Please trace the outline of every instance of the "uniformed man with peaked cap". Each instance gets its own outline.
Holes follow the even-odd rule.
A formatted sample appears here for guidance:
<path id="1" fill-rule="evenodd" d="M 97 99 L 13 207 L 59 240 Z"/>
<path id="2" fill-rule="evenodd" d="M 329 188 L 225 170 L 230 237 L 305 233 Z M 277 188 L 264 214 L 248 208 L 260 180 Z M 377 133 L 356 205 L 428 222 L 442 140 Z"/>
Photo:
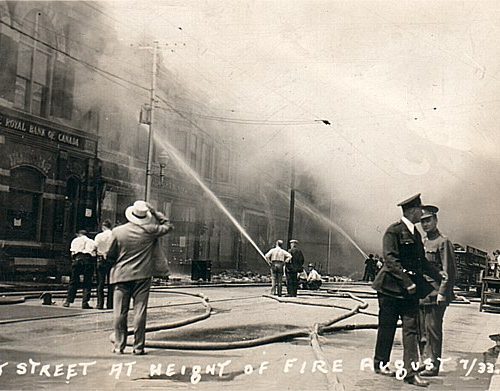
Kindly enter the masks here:
<path id="1" fill-rule="evenodd" d="M 381 270 L 377 275 L 372 287 L 377 291 L 379 306 L 379 323 L 375 350 L 374 369 L 376 373 L 388 376 L 396 376 L 388 367 L 398 319 L 402 318 L 403 350 L 404 368 L 408 371 L 404 381 L 417 386 L 427 387 L 429 383 L 420 378 L 417 372 L 412 369 L 412 363 L 418 363 L 418 321 L 419 299 L 425 297 L 432 289 L 425 279 L 423 274 L 427 274 L 440 282 L 441 278 L 438 270 L 426 260 L 421 236 L 415 226 L 420 220 L 422 213 L 420 193 L 398 204 L 402 209 L 403 215 L 400 221 L 390 225 L 383 237 L 383 250 L 385 262 Z"/>

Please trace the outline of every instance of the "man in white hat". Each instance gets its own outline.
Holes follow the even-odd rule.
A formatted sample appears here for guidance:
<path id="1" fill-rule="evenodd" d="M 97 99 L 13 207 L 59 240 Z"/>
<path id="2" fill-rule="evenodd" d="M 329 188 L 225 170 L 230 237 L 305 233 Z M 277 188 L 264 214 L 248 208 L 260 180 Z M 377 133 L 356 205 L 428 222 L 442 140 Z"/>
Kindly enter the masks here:
<path id="1" fill-rule="evenodd" d="M 115 285 L 113 306 L 114 310 L 115 344 L 113 352 L 119 354 L 123 353 L 126 346 L 127 334 L 127 319 L 131 297 L 134 299 L 134 338 L 133 353 L 137 355 L 145 354 L 144 348 L 145 342 L 146 313 L 152 276 L 154 272 L 153 254 L 157 239 L 170 231 L 172 227 L 163 214 L 158 212 L 148 203 L 144 201 L 136 201 L 133 205 L 128 207 L 125 213 L 128 223 L 114 228 L 112 232 L 113 240 L 105 260 L 113 265 L 110 272 L 110 282 Z"/>

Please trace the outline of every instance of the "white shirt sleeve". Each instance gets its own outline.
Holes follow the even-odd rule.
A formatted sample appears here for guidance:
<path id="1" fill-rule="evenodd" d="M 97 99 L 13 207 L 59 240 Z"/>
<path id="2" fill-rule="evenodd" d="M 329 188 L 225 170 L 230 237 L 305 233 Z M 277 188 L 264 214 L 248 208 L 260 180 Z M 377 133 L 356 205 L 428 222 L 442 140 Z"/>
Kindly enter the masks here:
<path id="1" fill-rule="evenodd" d="M 74 254 L 79 253 L 77 252 L 82 252 L 81 240 L 82 239 L 78 237 L 74 239 L 73 239 L 71 243 L 70 250 L 71 253 Z"/>
<path id="2" fill-rule="evenodd" d="M 308 279 L 308 281 L 321 280 L 321 276 L 320 275 L 316 270 L 312 270 L 309 274 Z"/>

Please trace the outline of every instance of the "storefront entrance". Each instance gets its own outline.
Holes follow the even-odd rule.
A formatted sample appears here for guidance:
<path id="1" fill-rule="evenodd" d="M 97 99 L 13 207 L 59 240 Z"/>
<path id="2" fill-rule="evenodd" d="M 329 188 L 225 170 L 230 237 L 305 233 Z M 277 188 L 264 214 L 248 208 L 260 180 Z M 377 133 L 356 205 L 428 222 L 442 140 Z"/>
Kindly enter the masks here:
<path id="1" fill-rule="evenodd" d="M 32 241 L 39 240 L 40 232 L 40 217 L 42 196 L 45 178 L 38 170 L 28 166 L 21 166 L 11 170 L 11 184 L 6 207 L 7 224 L 6 237 L 10 239 Z"/>

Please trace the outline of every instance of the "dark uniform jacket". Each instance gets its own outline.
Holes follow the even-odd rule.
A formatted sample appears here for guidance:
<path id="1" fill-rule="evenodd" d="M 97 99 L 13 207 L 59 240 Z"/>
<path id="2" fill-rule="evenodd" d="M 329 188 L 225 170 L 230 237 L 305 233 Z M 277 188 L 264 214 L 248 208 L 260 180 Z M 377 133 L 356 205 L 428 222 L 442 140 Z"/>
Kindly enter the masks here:
<path id="1" fill-rule="evenodd" d="M 426 253 L 426 257 L 430 263 L 438 269 L 446 273 L 446 278 L 442 279 L 441 284 L 437 284 L 434 280 L 429 277 L 426 278 L 436 288 L 428 296 L 421 300 L 422 305 L 436 304 L 437 295 L 440 294 L 446 298 L 446 302 L 450 303 L 454 298 L 453 288 L 456 280 L 456 263 L 454 255 L 454 248 L 452 242 L 438 231 L 438 235 L 433 239 L 426 238 L 424 242 L 424 246 Z"/>
<path id="2" fill-rule="evenodd" d="M 441 276 L 438 269 L 433 266 L 426 260 L 424 248 L 420 234 L 416 228 L 413 235 L 402 220 L 389 226 L 383 237 L 383 250 L 385 261 L 384 265 L 376 277 L 372 286 L 377 292 L 397 298 L 423 298 L 434 289 L 424 278 L 424 274 L 431 276 L 436 281 L 441 281 Z M 408 295 L 407 288 L 416 283 L 417 295 Z"/>
<path id="3" fill-rule="evenodd" d="M 302 271 L 304 262 L 304 258 L 303 254 L 301 250 L 297 248 L 293 248 L 289 250 L 289 252 L 292 256 L 292 258 L 290 262 L 286 264 L 286 270 L 289 272 L 298 272 Z"/>

